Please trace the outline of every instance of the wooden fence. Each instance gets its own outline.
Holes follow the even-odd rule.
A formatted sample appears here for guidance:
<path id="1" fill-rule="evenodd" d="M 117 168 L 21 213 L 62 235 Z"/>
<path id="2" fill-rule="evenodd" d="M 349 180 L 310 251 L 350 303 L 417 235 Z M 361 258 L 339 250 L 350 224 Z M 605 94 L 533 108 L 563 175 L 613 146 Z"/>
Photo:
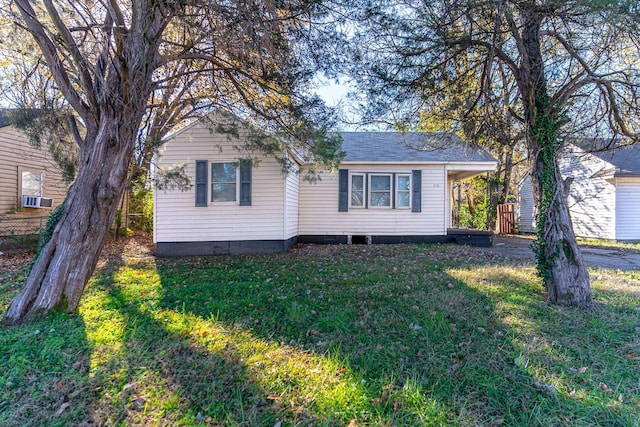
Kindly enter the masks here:
<path id="1" fill-rule="evenodd" d="M 515 203 L 508 203 L 504 204 L 497 205 L 497 234 L 512 234 L 515 230 Z"/>

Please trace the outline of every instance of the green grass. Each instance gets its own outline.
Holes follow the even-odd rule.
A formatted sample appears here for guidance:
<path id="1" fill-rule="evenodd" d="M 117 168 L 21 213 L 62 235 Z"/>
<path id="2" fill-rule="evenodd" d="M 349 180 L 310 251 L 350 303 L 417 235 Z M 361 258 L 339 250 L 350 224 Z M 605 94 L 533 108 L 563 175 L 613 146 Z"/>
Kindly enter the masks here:
<path id="1" fill-rule="evenodd" d="M 634 251 L 640 251 L 640 242 L 621 242 L 601 239 L 587 238 L 578 238 L 577 240 L 580 245 L 596 247 L 602 247 L 618 249 Z"/>
<path id="2" fill-rule="evenodd" d="M 75 425 L 90 421 L 108 425 L 190 425 L 197 424 L 262 426 L 311 425 L 521 425 L 640 425 L 640 273 L 591 270 L 596 306 L 588 311 L 545 305 L 544 294 L 532 266 L 478 249 L 458 246 L 376 245 L 372 246 L 309 246 L 281 255 L 162 259 L 137 254 L 137 248 L 110 251 L 89 284 L 77 315 L 58 314 L 32 324 L 0 330 L 0 425 Z M 24 275 L 16 268 L 2 286 L 0 306 L 4 310 Z"/>
<path id="3" fill-rule="evenodd" d="M 606 248 L 610 249 L 627 250 L 632 252 L 636 252 L 640 251 L 640 242 L 636 241 L 619 241 L 594 238 L 577 237 L 577 241 L 579 245 L 587 247 Z M 534 240 L 536 235 L 530 233 L 521 233 L 512 236 L 523 239 Z"/>

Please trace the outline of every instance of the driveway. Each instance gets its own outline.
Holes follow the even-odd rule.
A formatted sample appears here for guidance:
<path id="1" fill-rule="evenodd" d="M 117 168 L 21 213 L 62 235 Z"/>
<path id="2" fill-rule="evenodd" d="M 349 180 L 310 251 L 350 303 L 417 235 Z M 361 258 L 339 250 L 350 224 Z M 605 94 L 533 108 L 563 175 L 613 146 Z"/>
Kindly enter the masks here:
<path id="1" fill-rule="evenodd" d="M 625 271 L 640 270 L 640 252 L 635 250 L 612 247 L 598 247 L 581 245 L 582 253 L 587 267 L 614 269 Z M 513 256 L 525 259 L 534 262 L 535 258 L 530 246 L 533 240 L 526 238 L 510 236 L 496 236 L 494 238 L 494 245 L 487 249 L 501 255 Z"/>

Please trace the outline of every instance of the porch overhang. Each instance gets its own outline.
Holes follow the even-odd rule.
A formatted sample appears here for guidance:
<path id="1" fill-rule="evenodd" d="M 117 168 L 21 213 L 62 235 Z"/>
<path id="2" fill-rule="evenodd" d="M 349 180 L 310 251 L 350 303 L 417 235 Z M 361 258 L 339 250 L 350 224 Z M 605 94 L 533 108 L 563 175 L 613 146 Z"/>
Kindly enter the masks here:
<path id="1" fill-rule="evenodd" d="M 448 177 L 449 177 L 455 180 L 460 180 L 468 178 L 488 172 L 494 171 L 497 166 L 497 162 L 493 161 L 494 162 L 483 162 L 465 163 L 449 164 L 446 166 Z"/>

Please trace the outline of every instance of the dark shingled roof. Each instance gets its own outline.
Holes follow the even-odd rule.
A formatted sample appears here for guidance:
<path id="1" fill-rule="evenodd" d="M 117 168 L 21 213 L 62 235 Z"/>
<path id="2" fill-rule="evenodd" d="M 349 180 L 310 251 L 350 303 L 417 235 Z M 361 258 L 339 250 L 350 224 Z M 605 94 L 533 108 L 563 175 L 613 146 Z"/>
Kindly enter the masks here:
<path id="1" fill-rule="evenodd" d="M 631 145 L 627 144 L 622 139 L 592 138 L 573 138 L 568 141 L 597 157 L 613 165 L 615 169 L 612 175 L 618 177 L 627 176 L 640 176 L 640 144 Z"/>
<path id="2" fill-rule="evenodd" d="M 611 150 L 593 152 L 592 154 L 612 164 L 616 168 L 614 176 L 618 177 L 627 176 L 640 176 L 640 146 L 637 145 L 619 147 Z"/>
<path id="3" fill-rule="evenodd" d="M 382 132 L 345 132 L 341 134 L 343 139 L 342 148 L 346 153 L 343 162 L 352 163 L 405 163 L 409 162 L 424 163 L 480 162 L 491 162 L 496 160 L 479 147 L 472 147 L 453 134 L 448 133 Z"/>

